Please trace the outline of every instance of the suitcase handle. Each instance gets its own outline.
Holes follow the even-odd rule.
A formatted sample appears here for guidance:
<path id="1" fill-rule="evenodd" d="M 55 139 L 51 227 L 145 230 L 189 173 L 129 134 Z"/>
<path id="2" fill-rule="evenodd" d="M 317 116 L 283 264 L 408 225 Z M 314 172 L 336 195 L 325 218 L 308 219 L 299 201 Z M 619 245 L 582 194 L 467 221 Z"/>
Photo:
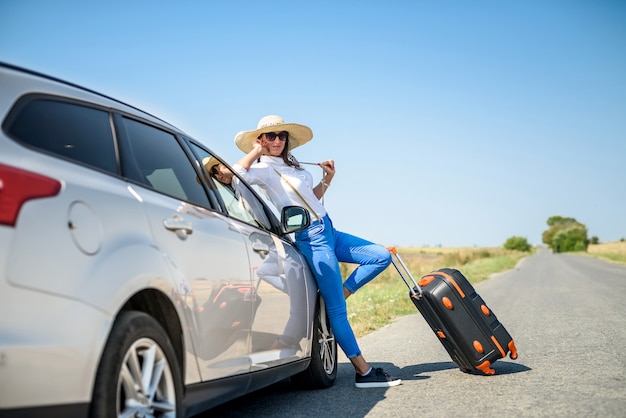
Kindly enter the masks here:
<path id="1" fill-rule="evenodd" d="M 387 247 L 387 249 L 392 255 L 392 263 L 398 272 L 404 282 L 407 286 L 411 292 L 411 297 L 419 299 L 422 297 L 422 290 L 420 286 L 414 278 L 405 264 L 398 253 L 396 247 Z M 406 277 L 408 277 L 411 281 L 413 285 L 410 284 Z"/>

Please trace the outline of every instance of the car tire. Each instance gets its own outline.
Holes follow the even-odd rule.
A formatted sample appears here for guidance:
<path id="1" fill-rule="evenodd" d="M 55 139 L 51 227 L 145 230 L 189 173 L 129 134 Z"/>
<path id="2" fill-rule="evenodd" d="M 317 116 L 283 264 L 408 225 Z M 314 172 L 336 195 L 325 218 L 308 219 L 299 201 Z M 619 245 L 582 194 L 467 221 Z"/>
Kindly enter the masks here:
<path id="1" fill-rule="evenodd" d="M 182 380 L 178 363 L 168 336 L 157 321 L 145 313 L 134 311 L 120 312 L 114 324 L 103 353 L 96 377 L 93 393 L 90 417 L 143 416 L 166 417 L 182 417 Z"/>
<path id="2" fill-rule="evenodd" d="M 307 389 L 319 389 L 328 388 L 334 385 L 337 377 L 338 368 L 337 357 L 337 344 L 330 325 L 323 298 L 319 297 L 318 307 L 314 323 L 314 331 L 311 354 L 311 361 L 309 367 L 304 371 L 296 375 L 292 376 L 291 380 L 294 384 Z"/>

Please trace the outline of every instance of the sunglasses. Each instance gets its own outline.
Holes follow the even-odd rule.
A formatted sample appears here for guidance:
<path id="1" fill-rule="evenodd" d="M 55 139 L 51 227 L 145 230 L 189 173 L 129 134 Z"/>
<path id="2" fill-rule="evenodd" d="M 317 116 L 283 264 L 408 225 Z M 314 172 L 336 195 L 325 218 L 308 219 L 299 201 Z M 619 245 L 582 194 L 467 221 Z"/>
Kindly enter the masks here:
<path id="1" fill-rule="evenodd" d="M 270 142 L 272 142 L 277 138 L 282 142 L 286 141 L 288 138 L 288 132 L 284 131 L 283 131 L 279 133 L 269 132 L 264 134 L 266 139 Z"/>

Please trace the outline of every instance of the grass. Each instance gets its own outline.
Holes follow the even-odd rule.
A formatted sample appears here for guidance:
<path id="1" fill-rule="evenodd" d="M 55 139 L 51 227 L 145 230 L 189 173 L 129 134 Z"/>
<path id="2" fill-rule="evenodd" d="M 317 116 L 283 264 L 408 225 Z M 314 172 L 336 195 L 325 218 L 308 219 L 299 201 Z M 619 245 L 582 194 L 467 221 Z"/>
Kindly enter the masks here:
<path id="1" fill-rule="evenodd" d="M 426 247 L 397 248 L 399 254 L 413 276 L 418 281 L 424 275 L 439 268 L 448 267 L 459 269 L 474 284 L 487 279 L 491 274 L 512 269 L 520 259 L 530 255 L 526 252 L 512 251 L 501 248 L 448 248 Z M 349 319 L 357 338 L 367 334 L 387 324 L 396 317 L 418 312 L 409 297 L 409 290 L 392 264 L 377 277 L 353 295 L 347 301 Z M 346 278 L 354 267 L 342 263 L 341 267 Z"/>
<path id="2" fill-rule="evenodd" d="M 587 253 L 582 253 L 590 256 L 621 264 L 626 264 L 626 241 L 615 242 L 598 244 L 588 246 Z"/>

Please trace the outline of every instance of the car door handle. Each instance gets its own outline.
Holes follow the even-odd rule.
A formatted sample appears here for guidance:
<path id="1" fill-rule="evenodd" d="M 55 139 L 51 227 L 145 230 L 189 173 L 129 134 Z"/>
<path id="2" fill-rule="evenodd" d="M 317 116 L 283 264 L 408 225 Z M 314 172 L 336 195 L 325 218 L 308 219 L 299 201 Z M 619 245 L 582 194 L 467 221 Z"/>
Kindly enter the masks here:
<path id="1" fill-rule="evenodd" d="M 268 245 L 258 241 L 252 243 L 252 247 L 253 251 L 254 251 L 261 254 L 262 256 L 266 256 L 269 252 L 269 247 Z"/>
<path id="2" fill-rule="evenodd" d="M 184 219 L 178 215 L 175 215 L 170 218 L 164 220 L 164 226 L 167 230 L 174 231 L 180 239 L 185 240 L 193 231 L 192 225 L 190 222 L 184 221 Z"/>

